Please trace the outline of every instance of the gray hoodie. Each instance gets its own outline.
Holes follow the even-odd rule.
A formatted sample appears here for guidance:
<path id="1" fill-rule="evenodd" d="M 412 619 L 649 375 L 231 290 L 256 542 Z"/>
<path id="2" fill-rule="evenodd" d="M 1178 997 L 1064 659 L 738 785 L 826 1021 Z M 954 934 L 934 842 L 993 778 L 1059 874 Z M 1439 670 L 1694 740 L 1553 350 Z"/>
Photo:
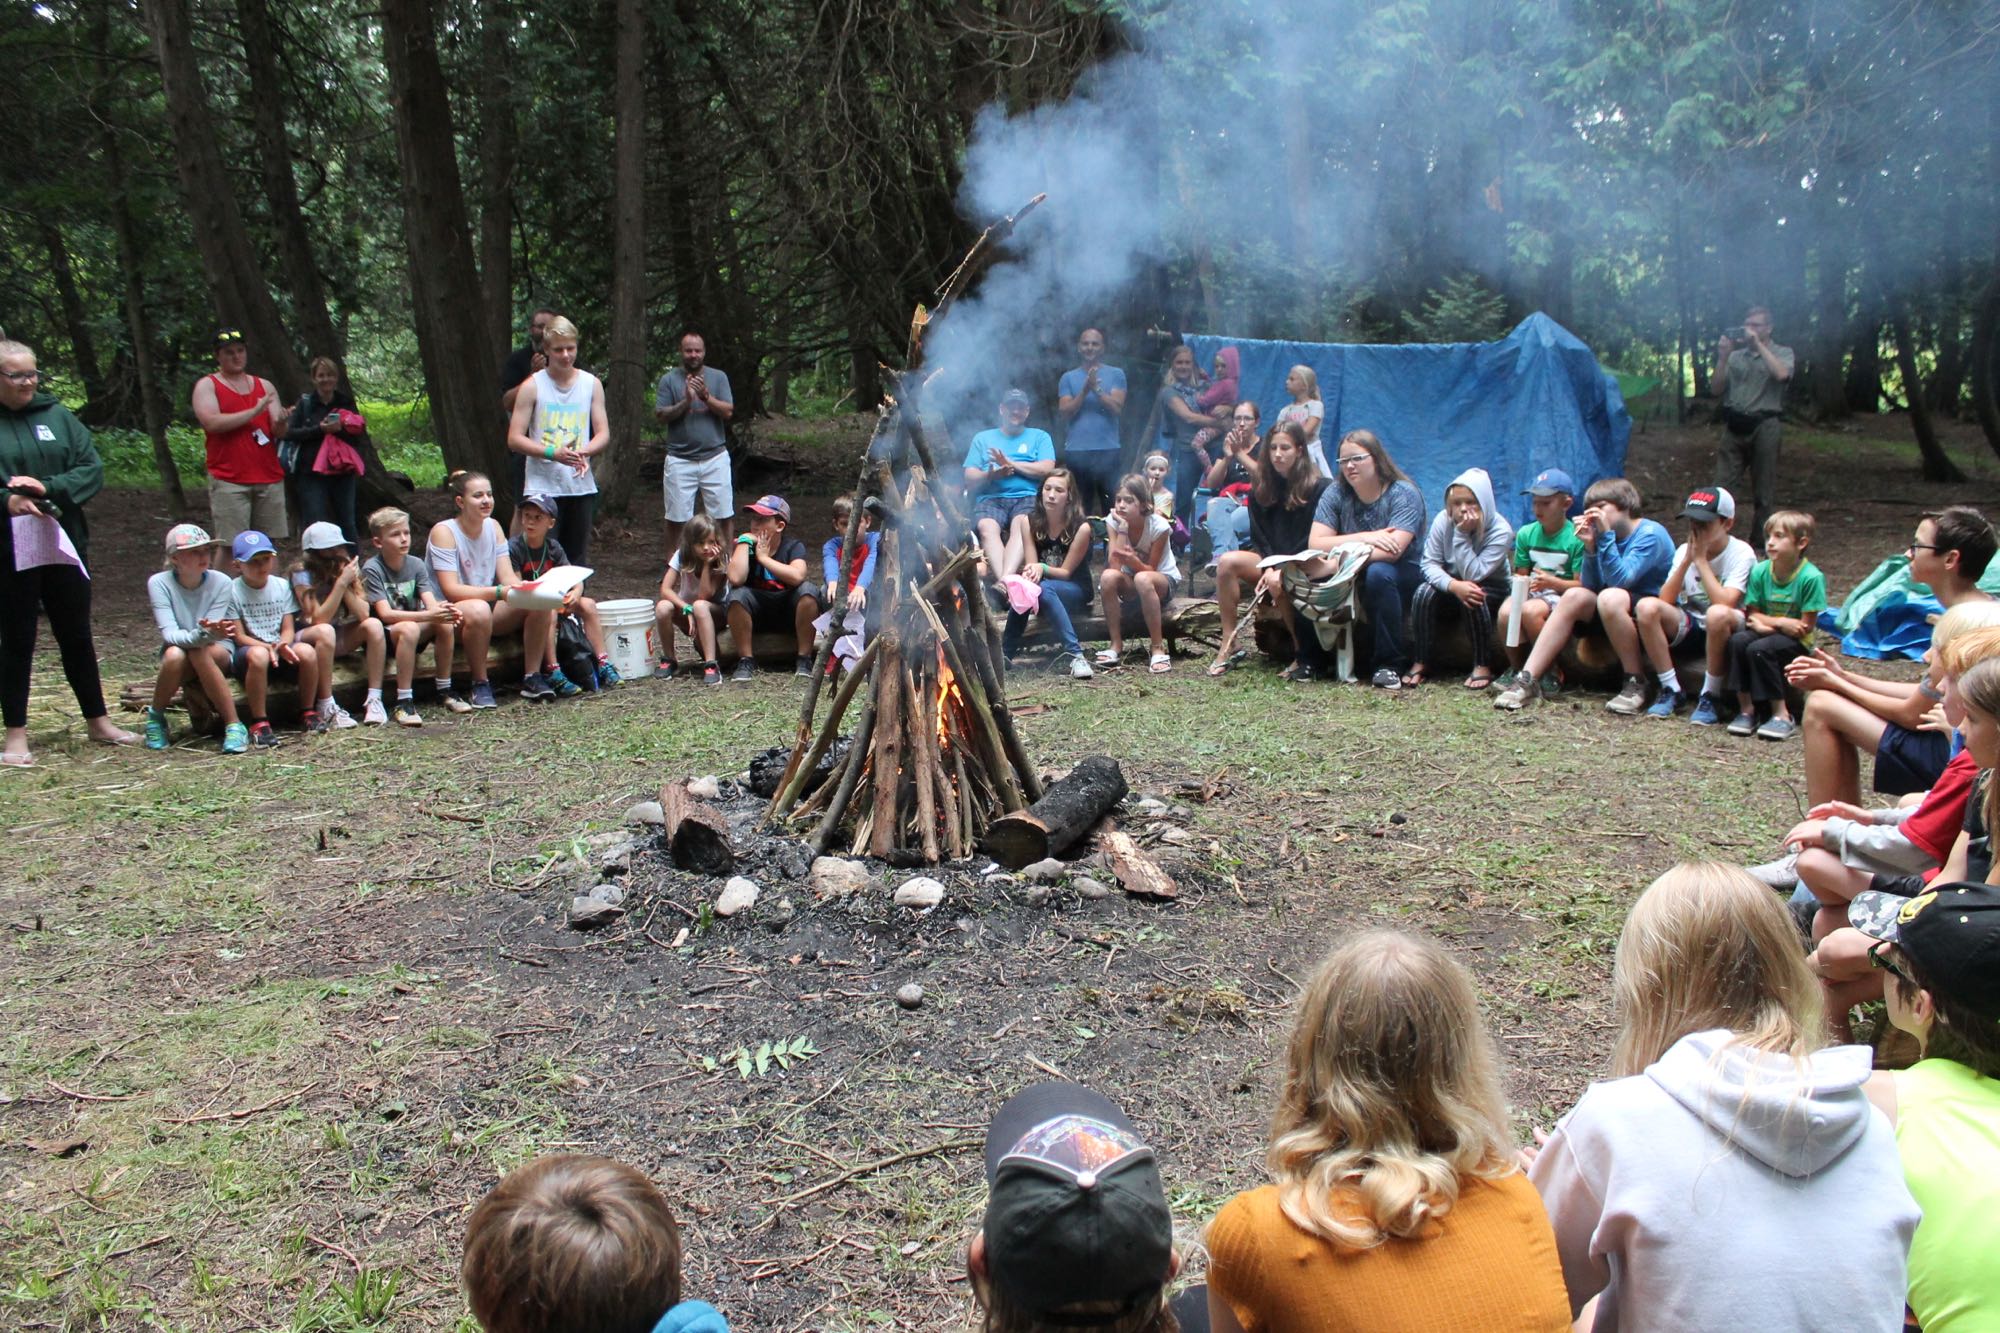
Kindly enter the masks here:
<path id="1" fill-rule="evenodd" d="M 1822 1049 L 1801 1068 L 1788 1057 L 1745 1048 L 1725 1029 L 1686 1035 L 1641 1074 L 1592 1085 L 1541 1151 L 1530 1174 L 1550 1213 L 1574 1312 L 1601 1293 L 1593 1330 L 1759 1329 L 1767 1333 L 1901 1329 L 1906 1289 L 1906 1256 L 1920 1213 L 1903 1180 L 1891 1126 L 1864 1096 L 1872 1052 L 1856 1045 Z"/>
<path id="2" fill-rule="evenodd" d="M 1468 487 L 1479 501 L 1484 527 L 1478 537 L 1467 537 L 1451 520 L 1448 503 L 1441 506 L 1427 533 L 1420 558 L 1420 568 L 1425 581 L 1441 592 L 1448 592 L 1454 578 L 1479 583 L 1504 574 L 1514 541 L 1514 530 L 1495 505 L 1490 478 L 1484 469 L 1473 467 L 1459 474 L 1450 485 Z"/>

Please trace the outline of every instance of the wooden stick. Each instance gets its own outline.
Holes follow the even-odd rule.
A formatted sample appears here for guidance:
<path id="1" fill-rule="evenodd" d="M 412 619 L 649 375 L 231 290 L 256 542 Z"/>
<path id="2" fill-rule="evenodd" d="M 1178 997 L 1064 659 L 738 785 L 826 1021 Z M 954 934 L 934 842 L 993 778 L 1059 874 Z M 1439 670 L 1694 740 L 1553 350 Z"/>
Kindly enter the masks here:
<path id="1" fill-rule="evenodd" d="M 978 677 L 969 668 L 959 640 L 961 632 L 968 641 L 972 636 L 969 628 L 963 626 L 963 609 L 954 609 L 952 627 L 947 630 L 942 621 L 937 621 L 940 642 L 957 682 L 964 708 L 971 720 L 970 730 L 979 761 L 984 764 L 1010 810 L 1025 806 L 1004 753 L 1003 743 L 985 702 L 985 691 Z M 936 622 L 936 613 L 928 602 L 921 604 L 925 614 Z"/>
<path id="2" fill-rule="evenodd" d="M 959 1139 L 946 1141 L 926 1148 L 897 1153 L 850 1169 L 825 1181 L 779 1199 L 768 1201 L 772 1207 L 786 1207 L 887 1167 L 947 1152 L 979 1146 L 979 1139 Z"/>
<path id="3" fill-rule="evenodd" d="M 868 678 L 881 642 L 879 638 L 866 647 L 836 691 L 829 713 L 803 762 L 787 770 L 791 777 L 780 787 L 767 819 L 780 818 L 788 811 L 821 759 L 837 737 L 839 724 L 860 684 Z"/>
<path id="4" fill-rule="evenodd" d="M 816 850 L 822 854 L 827 850 L 846 811 L 867 760 L 875 722 L 875 693 L 871 690 L 865 696 L 863 713 L 856 729 L 846 768 L 833 795 L 829 800 L 814 840 Z"/>
<path id="5" fill-rule="evenodd" d="M 1040 795 L 1041 783 L 1015 731 L 1005 698 L 1003 681 L 989 655 L 986 639 L 976 628 L 966 624 L 964 649 L 977 671 L 980 688 L 978 692 L 982 726 L 991 730 L 997 766 L 1013 771 L 1001 791 L 1008 811 L 1021 809 Z M 975 578 L 968 575 L 962 583 L 967 600 L 975 603 L 982 614 L 986 608 Z M 963 609 L 954 615 L 954 629 L 968 616 Z"/>
<path id="6" fill-rule="evenodd" d="M 922 672 L 913 673 L 907 660 L 903 672 L 903 689 L 912 709 L 910 765 L 916 776 L 916 804 L 920 847 L 927 862 L 934 863 L 940 859 L 936 817 L 934 766 L 931 749 L 934 742 L 933 701 L 932 692 L 922 685 Z"/>
<path id="7" fill-rule="evenodd" d="M 953 843 L 963 848 L 970 848 L 974 838 L 971 795 L 964 760 L 964 745 L 953 746 L 952 755 L 954 774 L 958 795 L 958 819 L 953 832 Z"/>
<path id="8" fill-rule="evenodd" d="M 869 851 L 877 857 L 885 857 L 896 848 L 900 822 L 897 808 L 904 754 L 903 736 L 907 711 L 902 698 L 903 663 L 892 630 L 874 675 L 878 721 L 873 749 L 874 793 Z"/>
<path id="9" fill-rule="evenodd" d="M 318 1085 L 318 1079 L 301 1088 L 256 1105 L 224 1112 L 186 1117 L 169 1117 L 164 1119 L 164 1123 L 182 1125 L 242 1119 L 293 1101 Z"/>

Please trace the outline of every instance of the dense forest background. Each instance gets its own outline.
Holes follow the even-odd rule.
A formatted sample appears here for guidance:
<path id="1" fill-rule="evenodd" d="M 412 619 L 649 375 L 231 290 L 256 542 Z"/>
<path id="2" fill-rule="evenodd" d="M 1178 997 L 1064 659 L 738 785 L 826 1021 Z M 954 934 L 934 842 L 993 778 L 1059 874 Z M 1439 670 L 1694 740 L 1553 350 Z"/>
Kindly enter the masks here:
<path id="1" fill-rule="evenodd" d="M 218 320 L 246 329 L 256 370 L 297 394 L 310 356 L 332 353 L 372 399 L 421 402 L 446 464 L 496 468 L 502 451 L 494 373 L 534 305 L 563 309 L 583 330 L 583 361 L 605 376 L 619 436 L 650 431 L 651 388 L 683 327 L 699 328 L 750 412 L 868 408 L 905 348 L 911 320 L 986 222 L 1046 189 L 1051 198 L 969 310 L 961 352 L 1050 383 L 1082 320 L 1109 326 L 1116 363 L 1157 361 L 1165 329 L 1341 341 L 1484 339 L 1539 308 L 1587 339 L 1607 365 L 1660 379 L 1673 400 L 1702 391 L 1717 334 L 1762 302 L 1801 359 L 1793 408 L 1816 419 L 1907 409 L 1927 476 L 1954 471 L 1931 431 L 1936 417 L 1974 414 L 2000 450 L 1994 379 L 2000 291 L 2000 0 L 1397 0 L 1152 0 L 584 0 L 557 7 L 493 0 L 43 0 L 0 16 L 0 91 L 11 130 L 0 163 L 0 327 L 36 346 L 88 422 L 146 428 L 160 459 Z M 635 488 L 638 450 L 614 451 L 602 483 L 615 510 Z"/>

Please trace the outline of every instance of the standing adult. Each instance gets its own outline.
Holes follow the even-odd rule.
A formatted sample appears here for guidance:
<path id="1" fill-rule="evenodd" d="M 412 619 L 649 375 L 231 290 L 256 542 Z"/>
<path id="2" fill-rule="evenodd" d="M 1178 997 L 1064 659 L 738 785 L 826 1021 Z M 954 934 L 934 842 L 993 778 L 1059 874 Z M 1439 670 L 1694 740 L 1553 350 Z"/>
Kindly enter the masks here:
<path id="1" fill-rule="evenodd" d="M 1063 464 L 1078 481 L 1080 494 L 1073 498 L 1090 513 L 1106 509 L 1119 480 L 1120 448 L 1119 422 L 1127 397 L 1127 380 L 1121 368 L 1103 364 L 1105 337 L 1100 328 L 1084 328 L 1078 339 L 1079 365 L 1060 376 L 1058 409 L 1068 426 L 1063 451 Z"/>
<path id="2" fill-rule="evenodd" d="M 315 471 L 323 439 L 332 434 L 352 439 L 364 432 L 353 392 L 341 385 L 340 365 L 328 356 L 315 357 L 310 366 L 313 387 L 291 408 L 286 438 L 299 448 L 293 471 L 301 502 L 303 525 L 329 520 L 338 526 L 347 545 L 360 548 L 355 506 L 359 475 L 354 473 L 331 473 Z"/>
<path id="3" fill-rule="evenodd" d="M 1409 666 L 1403 624 L 1413 592 L 1422 580 L 1419 537 L 1426 529 L 1426 507 L 1420 491 L 1390 458 L 1378 437 L 1366 429 L 1350 431 L 1340 441 L 1337 456 L 1339 475 L 1323 494 L 1314 516 L 1310 549 L 1327 550 L 1340 543 L 1358 542 L 1371 548 L 1356 594 L 1369 620 L 1370 635 L 1362 639 L 1372 660 L 1372 683 L 1380 689 L 1401 689 L 1403 671 Z M 1321 578 L 1333 568 L 1327 562 L 1310 562 L 1305 572 Z"/>
<path id="4" fill-rule="evenodd" d="M 733 477 L 724 428 L 733 415 L 733 395 L 727 373 L 705 365 L 705 340 L 699 332 L 689 331 L 680 340 L 681 365 L 664 374 L 657 385 L 655 419 L 667 425 L 668 441 L 663 482 L 666 550 L 669 555 L 678 550 L 682 529 L 692 516 L 698 494 L 705 514 L 716 523 L 726 547 L 733 541 Z"/>
<path id="5" fill-rule="evenodd" d="M 1164 443 L 1171 462 L 1175 513 L 1168 516 L 1189 520 L 1188 508 L 1197 477 L 1208 465 L 1193 463 L 1195 437 L 1215 424 L 1200 402 L 1207 383 L 1200 373 L 1193 349 L 1182 343 L 1173 350 L 1157 400 Z"/>
<path id="6" fill-rule="evenodd" d="M 4 713 L 4 746 L 0 746 L 0 766 L 22 767 L 34 764 L 26 732 L 28 699 L 38 621 L 45 609 L 58 644 L 64 671 L 91 739 L 103 744 L 130 745 L 139 738 L 113 725 L 108 717 L 90 627 L 90 584 L 87 572 L 88 528 L 83 505 L 103 487 L 103 468 L 88 429 L 51 394 L 42 390 L 34 351 L 22 343 L 0 340 L 0 474 L 6 477 L 8 522 L 0 525 L 0 713 Z M 28 551 L 16 549 L 16 537 L 40 536 L 52 546 L 51 518 L 74 550 L 77 560 L 16 568 Z"/>
<path id="7" fill-rule="evenodd" d="M 275 539 L 289 535 L 282 471 L 276 442 L 289 420 L 274 384 L 247 372 L 248 348 L 242 331 L 224 327 L 215 337 L 216 372 L 197 381 L 192 394 L 192 411 L 205 434 L 205 457 L 212 517 L 211 528 L 219 541 L 228 544 L 239 532 L 256 529 Z"/>
<path id="8" fill-rule="evenodd" d="M 547 359 L 542 347 L 543 337 L 550 322 L 561 313 L 545 306 L 533 311 L 528 326 L 528 343 L 511 350 L 499 372 L 502 411 L 511 419 L 520 385 L 530 376 L 546 368 Z M 508 481 L 511 488 L 510 500 L 514 503 L 510 535 L 520 535 L 519 501 L 525 493 L 525 472 L 526 456 L 510 450 L 510 465 Z"/>
<path id="9" fill-rule="evenodd" d="M 611 441 L 602 383 L 595 376 L 576 367 L 578 331 L 567 319 L 557 315 L 546 327 L 542 342 L 548 365 L 523 382 L 515 399 L 507 443 L 510 450 L 524 457 L 527 492 L 550 496 L 559 508 L 555 536 L 572 561 L 586 564 L 598 488 L 591 460 L 606 451 Z"/>
<path id="10" fill-rule="evenodd" d="M 968 496 L 973 499 L 972 514 L 976 535 L 987 560 L 987 577 L 996 584 L 1008 576 L 1017 573 L 1025 557 L 1024 544 L 1013 523 L 1033 512 L 1041 481 L 1056 468 L 1053 440 L 1046 432 L 1026 425 L 1030 407 L 1029 395 L 1017 386 L 1004 392 L 999 405 L 1000 427 L 975 434 L 963 463 L 963 474 Z"/>
<path id="11" fill-rule="evenodd" d="M 1746 312 L 1740 340 L 1727 333 L 1719 339 L 1713 380 L 1722 397 L 1724 427 L 1718 450 L 1716 484 L 1738 494 L 1743 493 L 1746 470 L 1754 500 L 1752 538 L 1761 544 L 1764 521 L 1777 507 L 1776 490 L 1784 391 L 1794 372 L 1794 350 L 1772 342 L 1772 318 L 1766 307 L 1753 306 Z"/>

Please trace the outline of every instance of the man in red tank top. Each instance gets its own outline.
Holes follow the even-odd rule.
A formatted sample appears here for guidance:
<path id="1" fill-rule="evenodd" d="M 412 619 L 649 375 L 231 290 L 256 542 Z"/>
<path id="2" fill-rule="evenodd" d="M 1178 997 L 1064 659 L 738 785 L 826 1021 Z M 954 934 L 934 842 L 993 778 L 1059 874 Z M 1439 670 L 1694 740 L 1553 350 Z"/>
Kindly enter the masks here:
<path id="1" fill-rule="evenodd" d="M 230 542 L 238 532 L 255 529 L 277 538 L 288 534 L 283 482 L 284 476 L 277 448 L 288 418 L 275 387 L 268 381 L 247 373 L 247 346 L 240 330 L 224 327 L 215 337 L 217 372 L 198 381 L 192 395 L 192 411 L 206 434 L 206 466 L 210 479 L 211 526 L 219 541 Z"/>

